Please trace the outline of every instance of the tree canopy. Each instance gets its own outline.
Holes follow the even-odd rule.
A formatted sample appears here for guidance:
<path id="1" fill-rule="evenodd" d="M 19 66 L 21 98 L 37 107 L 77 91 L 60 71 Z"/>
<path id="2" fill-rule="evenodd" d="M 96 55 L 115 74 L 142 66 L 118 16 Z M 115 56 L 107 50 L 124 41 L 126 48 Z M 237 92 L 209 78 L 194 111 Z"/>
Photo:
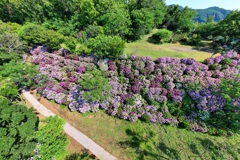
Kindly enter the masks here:
<path id="1" fill-rule="evenodd" d="M 36 146 L 36 137 L 35 132 L 37 128 L 38 121 L 36 116 L 32 109 L 28 109 L 24 106 L 17 104 L 13 104 L 8 100 L 6 98 L 0 97 L 0 143 L 1 141 L 0 150 L 0 159 L 7 159 L 11 160 L 22 159 L 27 159 L 34 155 L 34 150 Z"/>
<path id="2" fill-rule="evenodd" d="M 197 12 L 187 7 L 186 7 L 182 9 L 177 5 L 171 5 L 173 6 L 169 6 L 167 10 L 167 14 L 165 16 L 163 23 L 166 27 L 168 29 L 175 32 L 180 33 L 189 33 L 194 27 L 194 23 L 193 18 L 196 16 Z"/>

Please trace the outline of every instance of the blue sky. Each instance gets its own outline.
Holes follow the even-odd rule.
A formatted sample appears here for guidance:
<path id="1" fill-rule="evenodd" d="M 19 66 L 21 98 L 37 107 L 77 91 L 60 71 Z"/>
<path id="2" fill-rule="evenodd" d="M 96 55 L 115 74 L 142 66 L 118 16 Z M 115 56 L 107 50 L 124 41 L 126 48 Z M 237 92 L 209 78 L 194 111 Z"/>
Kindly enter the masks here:
<path id="1" fill-rule="evenodd" d="M 194 9 L 202 9 L 210 7 L 215 6 L 226 9 L 234 10 L 236 9 L 240 10 L 240 0 L 165 0 L 165 1 L 167 5 L 176 4 L 183 6 L 183 7 L 187 6 Z"/>

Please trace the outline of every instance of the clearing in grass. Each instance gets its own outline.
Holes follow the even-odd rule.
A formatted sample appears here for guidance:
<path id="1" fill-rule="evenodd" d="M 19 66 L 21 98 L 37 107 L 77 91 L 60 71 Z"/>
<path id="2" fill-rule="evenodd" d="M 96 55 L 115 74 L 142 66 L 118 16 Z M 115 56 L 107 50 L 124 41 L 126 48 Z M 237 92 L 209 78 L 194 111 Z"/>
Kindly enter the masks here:
<path id="1" fill-rule="evenodd" d="M 167 57 L 186 58 L 194 58 L 198 61 L 202 61 L 207 58 L 210 58 L 212 55 L 212 53 L 210 52 L 201 51 L 192 46 L 184 45 L 178 43 L 174 44 L 170 43 L 159 44 L 155 44 L 148 42 L 149 37 L 150 37 L 155 33 L 157 32 L 157 28 L 150 33 L 151 34 L 145 35 L 141 40 L 135 41 L 137 42 L 126 43 L 126 47 L 124 52 L 128 55 L 135 54 L 135 55 L 144 56 L 149 56 L 153 58 L 154 59 L 156 59 L 160 57 Z"/>

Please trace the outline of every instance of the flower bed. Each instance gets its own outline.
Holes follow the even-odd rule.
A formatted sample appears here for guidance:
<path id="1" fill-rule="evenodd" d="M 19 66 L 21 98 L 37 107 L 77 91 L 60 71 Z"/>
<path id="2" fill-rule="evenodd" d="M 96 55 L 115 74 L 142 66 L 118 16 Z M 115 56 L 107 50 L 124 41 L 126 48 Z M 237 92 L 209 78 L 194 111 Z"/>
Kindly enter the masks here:
<path id="1" fill-rule="evenodd" d="M 142 57 L 132 56 L 127 59 L 119 59 L 115 61 L 106 59 L 100 60 L 93 57 L 83 57 L 75 55 L 67 55 L 63 56 L 61 51 L 50 53 L 45 52 L 41 46 L 31 51 L 32 62 L 37 65 L 40 73 L 35 79 L 38 85 L 38 92 L 50 100 L 55 100 L 57 103 L 67 105 L 71 111 L 77 110 L 82 113 L 92 111 L 96 111 L 100 108 L 105 109 L 109 115 L 132 121 L 139 119 L 149 122 L 164 124 L 177 124 L 195 131 L 208 132 L 213 125 L 209 125 L 208 121 L 216 111 L 223 110 L 227 102 L 222 94 L 216 94 L 220 91 L 218 87 L 222 78 L 227 79 L 235 79 L 238 83 L 240 79 L 235 76 L 239 74 L 240 58 L 239 54 L 228 52 L 227 54 L 213 58 L 207 59 L 202 64 L 193 59 L 160 58 L 155 61 L 149 57 Z M 100 70 L 109 83 L 103 85 L 110 85 L 112 89 L 103 91 L 104 98 L 97 98 L 92 102 L 85 96 L 89 91 L 94 91 L 94 87 L 84 88 L 81 83 L 84 76 L 89 76 L 97 79 L 99 78 L 90 71 Z M 240 108 L 240 97 L 232 99 L 232 106 Z"/>

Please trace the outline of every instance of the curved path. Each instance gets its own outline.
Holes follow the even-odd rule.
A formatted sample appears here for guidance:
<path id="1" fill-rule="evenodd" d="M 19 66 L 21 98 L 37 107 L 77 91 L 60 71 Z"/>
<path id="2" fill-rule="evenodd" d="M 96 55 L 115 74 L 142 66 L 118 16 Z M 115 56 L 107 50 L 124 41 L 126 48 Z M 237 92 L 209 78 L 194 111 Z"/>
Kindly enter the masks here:
<path id="1" fill-rule="evenodd" d="M 101 160 L 117 160 L 117 158 L 116 158 L 106 151 L 92 140 L 78 130 L 68 123 L 67 122 L 64 126 L 64 130 L 67 134 L 73 138 L 79 143 L 94 154 L 97 157 Z M 24 96 L 38 112 L 47 117 L 51 116 L 55 116 L 57 114 L 55 114 L 49 110 L 38 101 L 30 92 L 24 91 L 23 90 L 23 94 Z"/>

